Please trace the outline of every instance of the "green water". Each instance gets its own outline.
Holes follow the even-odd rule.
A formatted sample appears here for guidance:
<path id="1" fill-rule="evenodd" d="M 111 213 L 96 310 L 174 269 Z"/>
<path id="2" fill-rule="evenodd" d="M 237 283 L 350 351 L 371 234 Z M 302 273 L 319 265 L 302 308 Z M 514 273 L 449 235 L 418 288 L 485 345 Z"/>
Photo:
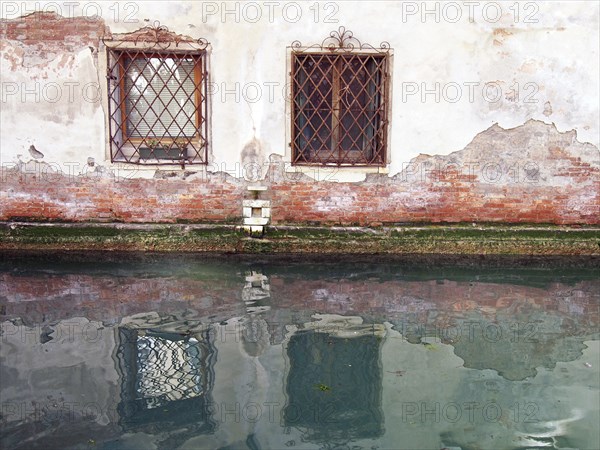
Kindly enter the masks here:
<path id="1" fill-rule="evenodd" d="M 315 258 L 311 259 L 102 255 L 90 255 L 64 259 L 48 256 L 0 262 L 0 449 L 320 449 L 600 449 L 600 366 L 599 321 L 600 285 L 597 260 L 444 260 Z"/>

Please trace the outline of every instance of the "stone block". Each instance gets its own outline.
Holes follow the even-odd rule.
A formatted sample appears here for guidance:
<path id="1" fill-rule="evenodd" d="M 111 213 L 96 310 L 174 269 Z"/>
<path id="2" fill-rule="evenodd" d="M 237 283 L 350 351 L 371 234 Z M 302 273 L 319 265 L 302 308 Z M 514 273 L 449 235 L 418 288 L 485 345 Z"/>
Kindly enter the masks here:
<path id="1" fill-rule="evenodd" d="M 243 200 L 243 204 L 242 205 L 243 207 L 254 208 L 266 208 L 270 207 L 270 201 L 268 200 Z"/>
<path id="2" fill-rule="evenodd" d="M 269 221 L 269 219 L 268 218 L 258 217 L 251 217 L 247 218 L 244 218 L 243 222 L 245 226 L 246 225 L 267 225 Z"/>

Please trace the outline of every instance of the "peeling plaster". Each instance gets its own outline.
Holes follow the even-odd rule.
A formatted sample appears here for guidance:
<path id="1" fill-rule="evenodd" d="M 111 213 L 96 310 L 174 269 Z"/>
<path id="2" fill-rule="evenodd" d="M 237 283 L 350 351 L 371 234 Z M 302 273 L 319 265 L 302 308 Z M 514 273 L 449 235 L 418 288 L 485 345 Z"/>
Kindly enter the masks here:
<path id="1" fill-rule="evenodd" d="M 443 155 L 465 147 L 493 124 L 509 129 L 522 126 L 532 119 L 545 121 L 561 131 L 576 130 L 581 141 L 599 146 L 598 68 L 584 62 L 598 58 L 598 6 L 580 2 L 540 4 L 535 23 L 517 22 L 507 12 L 494 24 L 477 16 L 473 22 L 439 23 L 410 20 L 398 27 L 401 5 L 390 2 L 345 2 L 339 4 L 338 22 L 345 24 L 363 41 L 377 44 L 383 40 L 390 41 L 394 54 L 389 177 L 402 173 L 403 168 L 421 153 Z M 103 8 L 104 19 L 113 32 L 130 32 L 140 27 L 143 19 L 158 20 L 176 33 L 188 34 L 195 39 L 204 36 L 211 44 L 210 79 L 222 89 L 211 104 L 212 162 L 230 168 L 243 162 L 242 150 L 256 138 L 264 155 L 272 153 L 283 156 L 288 153 L 286 133 L 289 118 L 286 114 L 286 101 L 279 89 L 287 83 L 286 48 L 296 38 L 307 44 L 317 43 L 338 25 L 308 20 L 308 15 L 296 24 L 277 18 L 272 22 L 222 21 L 219 14 L 194 21 L 190 18 L 202 18 L 202 5 L 194 2 L 159 4 L 139 1 L 137 23 L 114 22 L 110 9 Z M 102 105 L 79 101 L 72 104 L 40 102 L 15 102 L 12 98 L 2 108 L 19 114 L 2 114 L 2 128 L 13 133 L 2 133 L 2 162 L 15 162 L 31 143 L 53 149 L 47 158 L 60 164 L 77 163 L 83 166 L 89 156 L 108 165 Z M 74 36 L 61 42 L 27 45 L 17 40 L 1 40 L 2 80 L 20 84 L 34 82 L 57 83 L 72 82 L 105 84 L 98 63 L 99 52 Z M 422 101 L 418 96 L 402 99 L 402 82 L 426 83 L 429 88 L 433 83 L 496 82 L 502 89 L 501 101 L 489 103 L 478 94 L 473 102 Z M 221 95 L 223 90 L 254 83 L 262 85 L 266 82 L 277 83 L 275 99 L 269 100 L 265 94 L 256 103 Z M 365 172 L 341 170 L 335 175 L 338 181 L 365 179 Z M 153 177 L 156 168 L 128 167 L 132 177 Z M 526 87 L 527 83 L 535 84 L 535 102 L 524 102 L 525 97 L 534 91 Z M 372 27 L 365 17 L 378 17 L 378 27 Z"/>

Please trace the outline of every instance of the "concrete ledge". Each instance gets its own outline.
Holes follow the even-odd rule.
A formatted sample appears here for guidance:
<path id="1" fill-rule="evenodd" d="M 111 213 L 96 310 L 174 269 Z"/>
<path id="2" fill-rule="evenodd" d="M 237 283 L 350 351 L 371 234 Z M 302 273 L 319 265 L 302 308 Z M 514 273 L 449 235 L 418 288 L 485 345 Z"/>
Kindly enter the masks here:
<path id="1" fill-rule="evenodd" d="M 0 222 L 0 251 L 80 251 L 84 250 L 236 253 L 262 254 L 266 253 L 335 254 L 399 254 L 484 255 L 568 255 L 595 256 L 600 255 L 600 227 L 531 226 L 511 225 L 434 225 L 368 228 L 362 227 L 268 226 L 264 238 L 249 238 L 235 225 L 175 224 L 73 223 L 48 223 Z"/>

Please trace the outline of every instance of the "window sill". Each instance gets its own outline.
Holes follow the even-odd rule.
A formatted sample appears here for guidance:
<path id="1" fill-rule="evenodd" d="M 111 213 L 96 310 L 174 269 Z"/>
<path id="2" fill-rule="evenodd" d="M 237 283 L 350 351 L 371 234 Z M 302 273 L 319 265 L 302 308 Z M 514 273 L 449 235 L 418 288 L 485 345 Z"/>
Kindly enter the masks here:
<path id="1" fill-rule="evenodd" d="M 389 174 L 389 165 L 384 167 L 364 166 L 338 166 L 308 165 L 302 165 L 298 164 L 296 165 L 286 165 L 285 172 L 297 172 L 308 173 L 316 171 L 326 171 L 330 172 L 332 171 L 350 173 L 354 172 L 359 173 L 376 173 Z"/>
<path id="2" fill-rule="evenodd" d="M 389 164 L 384 167 L 367 167 L 345 166 L 330 166 L 308 165 L 285 165 L 285 172 L 292 174 L 300 173 L 309 176 L 317 181 L 348 182 L 355 182 L 364 181 L 366 174 L 390 174 Z"/>
<path id="3" fill-rule="evenodd" d="M 204 164 L 199 164 L 185 165 L 185 169 L 182 169 L 181 164 L 153 164 L 115 161 L 109 164 L 110 169 L 118 176 L 126 178 L 154 178 L 157 172 L 184 174 L 184 172 L 196 172 L 205 171 L 207 166 Z"/>

